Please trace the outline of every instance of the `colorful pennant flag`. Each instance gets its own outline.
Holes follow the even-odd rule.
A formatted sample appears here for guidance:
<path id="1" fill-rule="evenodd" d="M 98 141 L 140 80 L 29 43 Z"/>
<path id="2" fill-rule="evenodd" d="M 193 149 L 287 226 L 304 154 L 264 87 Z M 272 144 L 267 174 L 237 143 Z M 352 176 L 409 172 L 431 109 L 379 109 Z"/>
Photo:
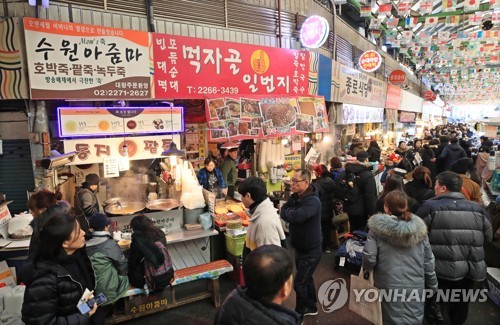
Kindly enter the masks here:
<path id="1" fill-rule="evenodd" d="M 413 36 L 413 31 L 405 31 L 407 30 L 401 32 L 402 36 L 401 39 L 402 43 L 407 43 L 411 41 Z"/>
<path id="2" fill-rule="evenodd" d="M 438 17 L 426 17 L 425 20 L 425 26 L 428 27 L 432 26 L 436 26 L 438 22 Z"/>
<path id="3" fill-rule="evenodd" d="M 446 17 L 445 27 L 446 26 L 458 26 L 460 21 L 460 16 L 448 16 L 450 17 Z"/>
<path id="4" fill-rule="evenodd" d="M 386 22 L 386 26 L 389 28 L 395 28 L 397 27 L 399 22 L 399 18 L 396 18 L 393 17 L 389 18 Z"/>
<path id="5" fill-rule="evenodd" d="M 421 1 L 420 2 L 420 7 L 419 9 L 420 13 L 425 14 L 431 14 L 433 10 L 433 0 L 423 0 Z"/>
<path id="6" fill-rule="evenodd" d="M 401 40 L 394 40 L 392 43 L 392 47 L 396 48 L 400 48 L 401 44 Z"/>
<path id="7" fill-rule="evenodd" d="M 418 17 L 407 17 L 405 23 L 406 27 L 415 27 L 418 23 Z"/>
<path id="8" fill-rule="evenodd" d="M 500 23 L 500 11 L 497 11 L 492 13 L 491 18 L 493 24 Z M 499 2 L 500 4 L 500 1 Z"/>
<path id="9" fill-rule="evenodd" d="M 369 17 L 371 14 L 371 6 L 361 6 L 360 9 L 360 17 Z"/>
<path id="10" fill-rule="evenodd" d="M 376 29 L 375 29 L 371 30 L 371 32 L 372 36 L 376 39 L 380 38 L 381 34 L 382 34 L 382 30 Z"/>
<path id="11" fill-rule="evenodd" d="M 457 0 L 442 0 L 442 11 L 444 12 L 455 11 L 456 3 L 457 5 Z"/>
<path id="12" fill-rule="evenodd" d="M 481 0 L 465 0 L 464 3 L 464 11 L 466 12 L 475 11 L 479 9 L 480 1 Z"/>
<path id="13" fill-rule="evenodd" d="M 500 0 L 490 0 L 489 2 L 490 4 L 489 9 L 496 9 L 500 8 Z"/>
<path id="14" fill-rule="evenodd" d="M 381 25 L 381 20 L 376 18 L 372 18 L 370 21 L 370 23 L 369 28 L 372 29 L 379 29 Z"/>
<path id="15" fill-rule="evenodd" d="M 476 26 L 481 24 L 483 16 L 481 13 L 476 13 L 478 14 L 472 14 L 468 16 L 468 20 L 470 25 Z"/>
<path id="16" fill-rule="evenodd" d="M 398 4 L 398 11 L 399 15 L 405 15 L 410 14 L 412 5 L 413 5 L 412 2 L 402 2 Z"/>
<path id="17" fill-rule="evenodd" d="M 445 41 L 449 39 L 450 37 L 450 32 L 448 31 L 439 31 L 438 34 L 438 39 L 441 41 Z"/>
<path id="18" fill-rule="evenodd" d="M 379 9 L 379 13 L 382 14 L 390 15 L 391 13 L 392 8 L 392 4 L 390 3 L 386 3 L 388 4 L 380 4 Z"/>

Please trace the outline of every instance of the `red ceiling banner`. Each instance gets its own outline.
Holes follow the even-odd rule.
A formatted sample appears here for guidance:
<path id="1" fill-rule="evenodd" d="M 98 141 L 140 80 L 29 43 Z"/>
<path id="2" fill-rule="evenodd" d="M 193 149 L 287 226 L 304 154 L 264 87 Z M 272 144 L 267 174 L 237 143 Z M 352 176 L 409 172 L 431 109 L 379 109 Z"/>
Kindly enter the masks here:
<path id="1" fill-rule="evenodd" d="M 308 94 L 309 53 L 300 51 L 260 46 L 164 34 L 152 33 L 152 42 L 154 61 L 154 85 L 155 93 L 154 98 L 204 98 L 211 95 L 232 97 L 242 94 L 271 95 L 299 95 Z"/>

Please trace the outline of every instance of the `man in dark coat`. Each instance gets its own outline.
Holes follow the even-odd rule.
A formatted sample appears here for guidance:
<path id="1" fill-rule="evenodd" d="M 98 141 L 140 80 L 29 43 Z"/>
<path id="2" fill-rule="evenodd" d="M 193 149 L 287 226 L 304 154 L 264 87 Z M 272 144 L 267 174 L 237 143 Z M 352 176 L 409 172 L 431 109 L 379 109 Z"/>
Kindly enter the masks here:
<path id="1" fill-rule="evenodd" d="M 224 302 L 215 318 L 214 325 L 245 324 L 278 325 L 293 325 L 301 323 L 300 315 L 280 305 L 291 294 L 293 278 L 293 262 L 287 251 L 281 247 L 274 245 L 264 245 L 253 250 L 246 258 L 243 267 L 244 278 L 246 285 L 245 289 L 238 287 L 230 293 Z"/>
<path id="2" fill-rule="evenodd" d="M 358 162 L 351 162 L 346 164 L 344 173 L 345 177 L 341 174 L 337 179 L 337 190 L 336 195 L 338 199 L 344 200 L 344 211 L 349 215 L 350 226 L 351 230 L 365 230 L 368 218 L 376 212 L 377 190 L 376 185 L 371 166 L 368 162 L 369 155 L 366 151 L 358 152 L 357 158 Z M 349 193 L 341 193 L 346 186 Z M 343 180 L 348 179 L 348 184 L 343 184 Z"/>
<path id="3" fill-rule="evenodd" d="M 89 239 L 91 236 L 89 224 L 88 219 L 95 214 L 99 212 L 99 203 L 95 191 L 97 190 L 99 183 L 99 178 L 97 174 L 87 174 L 84 183 L 82 183 L 82 187 L 76 192 L 75 197 L 75 214 L 82 229 L 86 234 L 86 239 Z"/>
<path id="4" fill-rule="evenodd" d="M 458 143 L 458 138 L 454 137 L 453 136 L 450 140 L 450 144 L 445 147 L 441 153 L 438 158 L 438 160 L 442 161 L 444 170 L 446 171 L 450 169 L 451 164 L 461 158 L 467 157 L 467 155 L 464 150 Z"/>
<path id="5" fill-rule="evenodd" d="M 321 258 L 321 204 L 316 187 L 311 183 L 311 173 L 307 170 L 303 169 L 296 172 L 292 178 L 292 194 L 288 200 L 281 208 L 280 215 L 282 219 L 289 223 L 291 245 L 295 250 L 295 260 L 297 271 L 294 283 L 294 288 L 296 292 L 296 304 L 295 311 L 303 316 L 318 315 L 316 291 L 312 276 Z"/>
<path id="6" fill-rule="evenodd" d="M 464 196 L 460 193 L 462 185 L 462 179 L 458 174 L 451 172 L 443 172 L 437 176 L 436 183 L 434 188 L 436 196 L 426 201 L 419 209 L 416 214 L 422 218 L 427 225 L 429 239 L 436 262 L 435 267 L 440 289 L 473 289 L 476 282 L 483 281 L 486 277 L 486 264 L 484 260 L 484 252 L 483 245 L 492 240 L 492 228 L 488 214 L 482 206 L 474 202 L 466 200 Z M 462 295 L 451 302 L 442 302 L 443 316 L 450 324 L 462 324 L 466 321 L 468 313 L 468 301 Z"/>

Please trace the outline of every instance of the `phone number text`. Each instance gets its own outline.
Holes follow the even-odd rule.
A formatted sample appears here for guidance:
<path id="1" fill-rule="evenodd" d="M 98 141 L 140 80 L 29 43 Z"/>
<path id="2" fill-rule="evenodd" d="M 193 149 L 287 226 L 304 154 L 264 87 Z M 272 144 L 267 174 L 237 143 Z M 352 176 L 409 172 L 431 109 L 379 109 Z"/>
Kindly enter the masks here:
<path id="1" fill-rule="evenodd" d="M 140 97 L 147 97 L 149 93 L 149 90 L 134 90 L 112 89 L 96 89 L 98 90 L 94 90 L 94 95 L 97 96 L 121 96 Z"/>
<path id="2" fill-rule="evenodd" d="M 187 89 L 189 94 L 238 94 L 239 90 L 238 87 L 218 87 L 196 86 L 188 86 Z"/>

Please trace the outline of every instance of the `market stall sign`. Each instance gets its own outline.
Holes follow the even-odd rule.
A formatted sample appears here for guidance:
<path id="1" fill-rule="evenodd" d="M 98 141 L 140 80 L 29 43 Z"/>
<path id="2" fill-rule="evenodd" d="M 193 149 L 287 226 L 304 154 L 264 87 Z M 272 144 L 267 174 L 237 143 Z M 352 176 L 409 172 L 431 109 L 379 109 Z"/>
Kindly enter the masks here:
<path id="1" fill-rule="evenodd" d="M 385 108 L 394 109 L 396 110 L 400 108 L 401 101 L 402 89 L 399 87 L 388 83 L 387 88 L 387 92 Z"/>
<path id="2" fill-rule="evenodd" d="M 123 157 L 122 148 L 125 143 L 128 148 L 128 155 L 130 160 L 152 159 L 160 157 L 162 152 L 169 147 L 171 140 L 178 144 L 180 143 L 180 137 L 177 133 L 173 135 L 147 136 L 142 137 L 112 138 L 73 139 L 69 140 L 64 140 L 64 148 L 65 152 L 77 151 L 77 154 L 74 161 L 68 165 L 92 164 L 99 163 L 103 163 L 105 158 L 116 157 Z"/>
<path id="3" fill-rule="evenodd" d="M 420 113 L 422 112 L 422 106 L 424 102 L 424 99 L 419 96 L 412 93 L 408 91 L 403 90 L 402 93 L 402 98 L 400 108 L 400 110 L 405 111 Z"/>
<path id="4" fill-rule="evenodd" d="M 393 70 L 389 76 L 389 82 L 393 84 L 394 85 L 399 85 L 403 84 L 406 78 L 406 75 L 404 71 L 402 70 Z"/>
<path id="5" fill-rule="evenodd" d="M 382 62 L 382 57 L 378 52 L 373 50 L 370 50 L 365 52 L 360 56 L 359 61 L 359 65 L 362 70 L 368 72 L 373 72 L 377 70 L 381 66 Z"/>
<path id="6" fill-rule="evenodd" d="M 31 95 L 31 99 L 121 99 L 125 98 L 134 99 L 151 99 L 151 78 L 150 71 L 149 38 L 147 32 L 129 30 L 32 18 L 23 18 L 24 25 Z"/>
<path id="7" fill-rule="evenodd" d="M 159 99 L 168 98 L 206 98 L 206 96 L 234 97 L 238 98 L 240 94 L 257 94 L 261 95 L 288 94 L 300 95 L 308 93 L 309 53 L 300 51 L 197 38 L 153 33 L 154 75 L 155 98 Z"/>
<path id="8" fill-rule="evenodd" d="M 416 113 L 411 112 L 407 112 L 401 111 L 400 114 L 399 121 L 402 123 L 414 123 L 416 119 Z"/>
<path id="9" fill-rule="evenodd" d="M 341 109 L 337 110 L 337 124 L 345 124 L 368 123 L 375 123 L 382 122 L 384 117 L 384 108 L 372 107 L 356 105 L 348 104 L 342 104 Z"/>
<path id="10" fill-rule="evenodd" d="M 300 32 L 300 39 L 303 46 L 307 48 L 317 48 L 324 44 L 328 38 L 330 29 L 328 22 L 324 17 L 314 15 L 307 18 L 302 25 Z"/>
<path id="11" fill-rule="evenodd" d="M 432 91 L 429 90 L 424 92 L 424 99 L 430 101 L 434 101 L 436 98 L 436 96 L 433 91 Z"/>
<path id="12" fill-rule="evenodd" d="M 339 70 L 334 67 L 334 74 L 332 77 L 332 85 L 337 85 L 339 89 L 338 94 L 338 98 L 333 98 L 333 101 L 337 102 L 378 107 L 384 107 L 386 103 L 387 84 L 379 79 L 373 78 L 359 71 L 340 64 Z M 338 77 L 334 75 L 338 72 Z"/>
<path id="13" fill-rule="evenodd" d="M 206 100 L 206 115 L 209 131 L 209 141 L 218 140 L 223 141 L 229 138 L 236 140 L 247 139 L 265 138 L 316 132 L 327 132 L 329 128 L 324 98 L 315 96 L 301 97 L 266 97 L 248 96 L 240 98 L 235 96 L 231 98 L 225 97 L 211 97 Z"/>
<path id="14" fill-rule="evenodd" d="M 180 107 L 74 107 L 60 107 L 57 109 L 59 132 L 59 137 L 84 137 L 110 135 L 161 133 L 175 133 L 184 131 L 183 117 L 184 109 Z"/>

